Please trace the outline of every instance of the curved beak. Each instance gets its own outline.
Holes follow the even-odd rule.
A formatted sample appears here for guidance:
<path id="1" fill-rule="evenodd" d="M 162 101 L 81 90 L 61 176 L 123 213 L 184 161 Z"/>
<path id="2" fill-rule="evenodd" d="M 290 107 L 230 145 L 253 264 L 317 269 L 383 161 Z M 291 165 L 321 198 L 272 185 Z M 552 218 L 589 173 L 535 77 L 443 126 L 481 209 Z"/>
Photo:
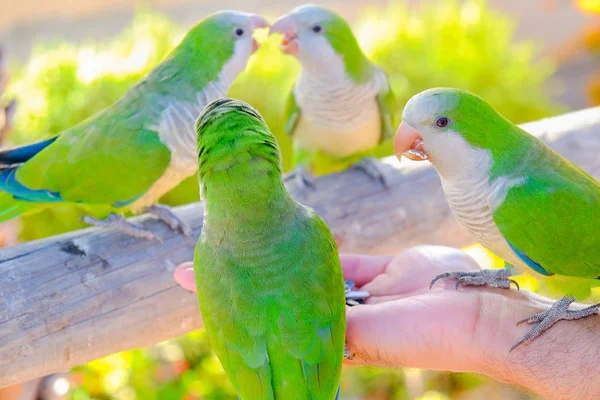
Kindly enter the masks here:
<path id="1" fill-rule="evenodd" d="M 269 28 L 270 26 L 269 22 L 264 18 L 263 17 L 256 14 L 250 14 L 249 16 L 250 18 L 253 30 L 265 28 Z M 258 42 L 253 37 L 252 42 L 252 53 L 256 52 L 260 46 Z"/>
<path id="2" fill-rule="evenodd" d="M 294 20 L 290 15 L 284 15 L 275 21 L 270 30 L 270 35 L 276 33 L 283 34 L 283 38 L 280 47 L 283 52 L 287 54 L 294 55 L 298 54 L 298 42 L 297 40 L 298 26 Z"/>
<path id="3" fill-rule="evenodd" d="M 396 157 L 400 160 L 402 155 L 414 161 L 422 161 L 428 159 L 423 147 L 421 133 L 403 121 L 397 131 L 394 140 L 394 150 Z"/>

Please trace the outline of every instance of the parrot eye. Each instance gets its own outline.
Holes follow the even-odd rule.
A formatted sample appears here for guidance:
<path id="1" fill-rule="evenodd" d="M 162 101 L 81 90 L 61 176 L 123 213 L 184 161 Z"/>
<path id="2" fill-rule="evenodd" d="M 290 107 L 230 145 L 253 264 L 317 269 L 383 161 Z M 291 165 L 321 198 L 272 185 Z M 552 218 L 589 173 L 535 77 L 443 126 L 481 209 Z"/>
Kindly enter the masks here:
<path id="1" fill-rule="evenodd" d="M 235 32 L 235 34 L 239 37 L 240 37 L 244 34 L 244 30 L 240 28 L 237 28 Z"/>
<path id="2" fill-rule="evenodd" d="M 446 127 L 448 125 L 449 121 L 450 120 L 446 117 L 440 117 L 436 119 L 435 123 L 437 127 L 442 128 Z"/>
<path id="3" fill-rule="evenodd" d="M 322 27 L 319 25 L 314 25 L 312 28 L 313 32 L 318 33 L 320 33 L 322 31 Z"/>

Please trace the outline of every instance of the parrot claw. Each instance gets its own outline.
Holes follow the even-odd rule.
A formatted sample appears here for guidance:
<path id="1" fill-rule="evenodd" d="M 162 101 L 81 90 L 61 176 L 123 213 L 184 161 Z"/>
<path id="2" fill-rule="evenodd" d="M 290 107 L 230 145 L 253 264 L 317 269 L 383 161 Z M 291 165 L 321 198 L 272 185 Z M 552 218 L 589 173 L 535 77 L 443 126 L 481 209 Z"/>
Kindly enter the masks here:
<path id="1" fill-rule="evenodd" d="M 350 352 L 349 347 L 348 349 L 347 344 L 345 344 L 344 351 L 344 357 L 345 359 L 350 361 L 354 359 L 354 354 Z"/>
<path id="2" fill-rule="evenodd" d="M 524 323 L 532 324 L 537 323 L 539 324 L 535 327 L 520 340 L 516 344 L 512 346 L 509 352 L 511 352 L 522 344 L 528 344 L 537 338 L 543 333 L 549 329 L 557 322 L 561 320 L 574 320 L 586 318 L 599 313 L 600 308 L 600 304 L 593 305 L 583 309 L 577 310 L 569 310 L 569 307 L 576 299 L 570 296 L 566 296 L 552 305 L 551 309 L 521 320 L 516 325 Z"/>
<path id="3" fill-rule="evenodd" d="M 171 230 L 175 231 L 179 230 L 184 236 L 189 237 L 191 236 L 191 228 L 178 217 L 173 213 L 169 207 L 162 205 L 156 204 L 145 208 L 146 212 L 155 216 L 169 226 Z"/>
<path id="4" fill-rule="evenodd" d="M 355 288 L 355 282 L 347 280 L 345 282 L 345 288 L 346 304 L 349 306 L 354 306 L 364 304 L 365 299 L 369 297 L 369 293 L 366 291 L 358 291 L 354 290 Z"/>
<path id="5" fill-rule="evenodd" d="M 455 288 L 457 289 L 462 286 L 483 286 L 485 285 L 497 288 L 510 289 L 512 283 L 514 284 L 518 291 L 520 288 L 517 282 L 509 277 L 518 273 L 512 268 L 505 268 L 501 269 L 485 269 L 478 272 L 449 272 L 437 275 L 430 283 L 430 290 L 438 280 L 445 280 L 456 279 L 456 283 Z"/>
<path id="6" fill-rule="evenodd" d="M 352 165 L 355 168 L 362 169 L 368 176 L 375 180 L 379 181 L 386 190 L 390 188 L 390 186 L 382 170 L 375 157 L 367 157 Z"/>
<path id="7" fill-rule="evenodd" d="M 298 187 L 302 190 L 308 189 L 312 191 L 316 190 L 315 178 L 307 171 L 305 167 L 301 165 L 291 172 L 287 174 L 284 178 L 284 183 L 293 180 Z"/>
<path id="8" fill-rule="evenodd" d="M 152 240 L 156 240 L 162 243 L 162 239 L 150 231 L 145 229 L 139 225 L 130 222 L 121 216 L 120 216 L 111 212 L 105 220 L 101 220 L 88 216 L 82 217 L 82 220 L 88 224 L 93 226 L 107 228 L 114 228 L 124 232 L 131 236 Z"/>

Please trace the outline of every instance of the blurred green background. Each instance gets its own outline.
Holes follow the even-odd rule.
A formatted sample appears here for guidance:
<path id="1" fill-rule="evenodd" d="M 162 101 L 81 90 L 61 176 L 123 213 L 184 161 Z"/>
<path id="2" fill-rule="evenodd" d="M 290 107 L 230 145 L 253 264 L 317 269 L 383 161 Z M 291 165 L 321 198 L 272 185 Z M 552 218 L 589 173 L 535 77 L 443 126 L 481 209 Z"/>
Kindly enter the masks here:
<path id="1" fill-rule="evenodd" d="M 552 100 L 560 87 L 553 78 L 557 66 L 549 58 L 543 57 L 534 43 L 518 41 L 514 39 L 515 23 L 510 17 L 491 10 L 485 0 L 439 0 L 415 9 L 398 2 L 385 8 L 365 8 L 354 28 L 367 54 L 387 71 L 400 104 L 404 104 L 413 94 L 433 86 L 454 86 L 474 91 L 482 96 L 513 122 L 524 122 L 568 111 L 567 107 Z M 14 127 L 5 144 L 17 145 L 53 135 L 79 122 L 112 103 L 159 62 L 178 42 L 184 33 L 181 27 L 162 14 L 140 9 L 127 29 L 110 40 L 77 44 L 43 41 L 35 45 L 29 61 L 11 65 L 11 77 L 4 100 L 17 98 L 18 106 Z M 206 341 L 204 333 L 200 331 L 149 348 L 119 353 L 77 368 L 54 383 L 55 394 L 60 398 L 85 399 L 235 399 L 234 392 Z M 342 399 L 526 399 L 531 398 L 516 389 L 473 374 L 453 374 L 409 369 L 390 371 L 367 368 L 345 369 L 342 386 Z M 282 132 L 282 113 L 283 99 L 299 70 L 298 62 L 281 54 L 278 48 L 278 38 L 268 38 L 263 31 L 264 44 L 251 60 L 247 69 L 236 81 L 228 95 L 248 101 L 262 113 L 279 140 L 286 170 L 290 167 L 290 142 Z M 79 228 L 80 209 L 61 207 L 23 218 L 20 240 L 29 240 Z M 199 200 L 196 180 L 192 177 L 164 197 L 163 203 L 175 205 Z M 499 262 L 477 246 L 468 249 L 483 265 L 498 266 Z M 535 289 L 537 284 L 524 278 L 522 285 Z M 391 149 L 380 154 L 391 155 Z"/>

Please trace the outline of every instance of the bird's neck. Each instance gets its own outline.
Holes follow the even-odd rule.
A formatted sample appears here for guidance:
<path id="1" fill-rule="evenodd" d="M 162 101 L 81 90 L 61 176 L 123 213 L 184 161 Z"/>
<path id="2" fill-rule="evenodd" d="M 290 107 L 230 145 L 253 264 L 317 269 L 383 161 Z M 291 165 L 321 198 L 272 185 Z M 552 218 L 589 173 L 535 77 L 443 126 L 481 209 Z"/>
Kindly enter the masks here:
<path id="1" fill-rule="evenodd" d="M 253 176 L 247 176 L 234 182 L 230 179 L 213 187 L 212 182 L 208 184 L 202 184 L 202 190 L 206 204 L 205 209 L 205 224 L 208 228 L 207 235 L 215 237 L 245 237 L 249 235 L 256 237 L 262 237 L 266 232 L 277 230 L 278 226 L 287 225 L 294 215 L 298 205 L 285 189 L 282 182 L 274 182 L 270 179 Z"/>

